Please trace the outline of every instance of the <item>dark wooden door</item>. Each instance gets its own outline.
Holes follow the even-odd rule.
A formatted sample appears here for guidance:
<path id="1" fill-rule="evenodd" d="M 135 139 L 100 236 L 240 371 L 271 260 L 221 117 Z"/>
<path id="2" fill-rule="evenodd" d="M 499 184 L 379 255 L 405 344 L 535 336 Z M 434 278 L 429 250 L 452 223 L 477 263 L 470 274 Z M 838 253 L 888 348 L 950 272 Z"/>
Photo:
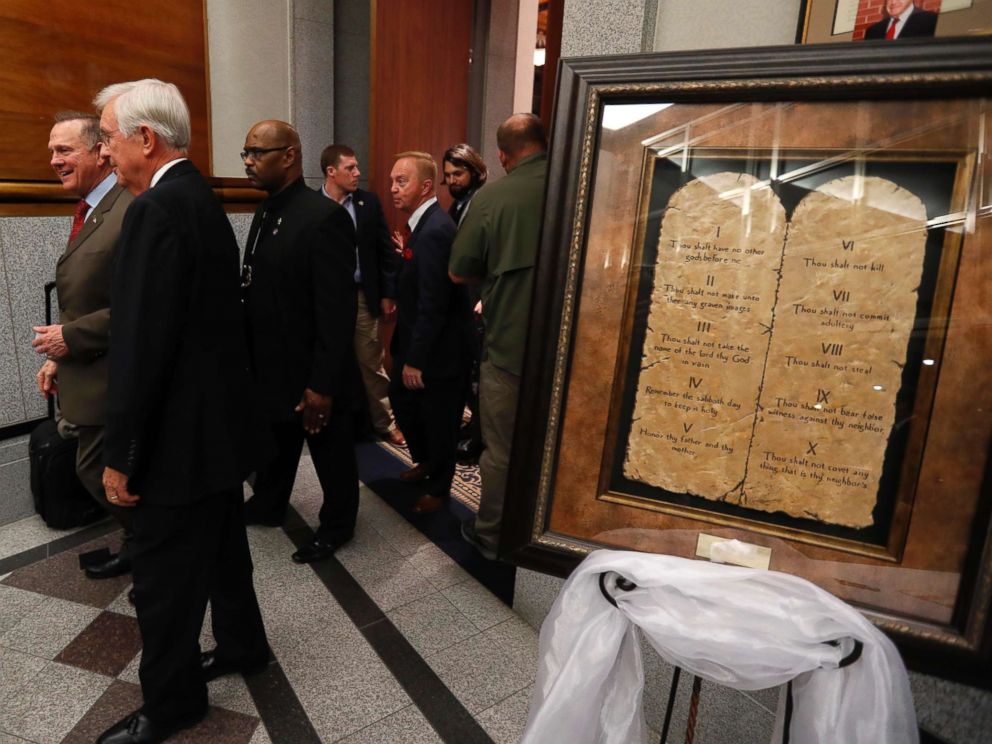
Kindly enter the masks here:
<path id="1" fill-rule="evenodd" d="M 473 1 L 466 0 L 376 0 L 372 14 L 369 167 L 369 188 L 381 197 L 390 227 L 397 228 L 404 220 L 393 207 L 389 191 L 389 174 L 396 154 L 410 149 L 430 152 L 439 163 L 448 146 L 467 140 L 468 94 Z M 451 202 L 438 177 L 438 197 L 445 209 Z"/>

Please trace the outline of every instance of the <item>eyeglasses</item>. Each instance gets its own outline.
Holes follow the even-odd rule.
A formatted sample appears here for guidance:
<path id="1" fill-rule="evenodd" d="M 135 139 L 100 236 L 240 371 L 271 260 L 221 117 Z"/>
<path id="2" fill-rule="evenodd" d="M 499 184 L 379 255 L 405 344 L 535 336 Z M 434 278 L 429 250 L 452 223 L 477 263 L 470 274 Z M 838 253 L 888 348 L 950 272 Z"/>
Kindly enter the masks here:
<path id="1" fill-rule="evenodd" d="M 105 145 L 109 145 L 111 139 L 113 134 L 119 132 L 119 129 L 109 130 L 103 130 L 101 129 L 99 133 L 99 142 Z"/>
<path id="2" fill-rule="evenodd" d="M 290 149 L 293 146 L 283 146 L 285 147 L 263 148 L 247 148 L 240 153 L 240 157 L 244 162 L 250 158 L 257 161 L 264 155 L 271 152 Z"/>

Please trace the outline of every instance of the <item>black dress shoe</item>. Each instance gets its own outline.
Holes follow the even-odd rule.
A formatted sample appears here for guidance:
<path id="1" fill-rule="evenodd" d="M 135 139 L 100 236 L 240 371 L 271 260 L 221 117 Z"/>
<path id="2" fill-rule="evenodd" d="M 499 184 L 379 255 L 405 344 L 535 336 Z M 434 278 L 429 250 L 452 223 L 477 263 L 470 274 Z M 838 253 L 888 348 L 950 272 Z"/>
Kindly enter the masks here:
<path id="1" fill-rule="evenodd" d="M 332 539 L 315 537 L 307 544 L 302 547 L 292 554 L 292 560 L 298 563 L 307 563 L 323 559 L 332 555 L 338 548 L 346 543 L 351 538 L 343 539 Z"/>
<path id="2" fill-rule="evenodd" d="M 248 676 L 262 672 L 267 667 L 269 660 L 268 652 L 259 660 L 236 662 L 230 661 L 218 656 L 215 649 L 201 653 L 200 660 L 204 678 L 208 682 L 225 675 L 234 674 L 240 674 Z"/>
<path id="3" fill-rule="evenodd" d="M 461 464 L 476 464 L 484 448 L 480 439 L 461 439 L 456 446 L 456 461 Z"/>
<path id="4" fill-rule="evenodd" d="M 109 728 L 97 740 L 97 744 L 156 744 L 164 741 L 178 731 L 195 725 L 206 716 L 207 708 L 200 712 L 175 721 L 168 725 L 164 725 L 155 723 L 139 710 L 132 713 Z"/>
<path id="5" fill-rule="evenodd" d="M 126 574 L 131 571 L 131 561 L 128 556 L 118 553 L 104 562 L 88 565 L 83 569 L 86 576 L 92 579 L 104 579 L 111 578 Z"/>

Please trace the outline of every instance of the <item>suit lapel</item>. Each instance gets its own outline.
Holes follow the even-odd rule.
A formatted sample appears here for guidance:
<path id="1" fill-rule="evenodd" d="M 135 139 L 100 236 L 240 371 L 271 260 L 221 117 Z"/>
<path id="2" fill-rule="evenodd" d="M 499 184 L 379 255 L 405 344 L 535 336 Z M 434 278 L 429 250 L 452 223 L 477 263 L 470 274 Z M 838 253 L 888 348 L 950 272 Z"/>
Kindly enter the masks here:
<path id="1" fill-rule="evenodd" d="M 57 263 L 57 265 L 66 259 L 80 247 L 85 241 L 104 222 L 105 214 L 113 208 L 117 200 L 125 189 L 116 183 L 91 212 L 74 240 L 69 244 Z"/>
<path id="2" fill-rule="evenodd" d="M 439 202 L 434 202 L 421 216 L 417 224 L 416 229 L 412 232 L 410 240 L 411 248 L 412 249 L 416 242 L 418 237 L 429 218 L 435 210 L 439 208 Z"/>

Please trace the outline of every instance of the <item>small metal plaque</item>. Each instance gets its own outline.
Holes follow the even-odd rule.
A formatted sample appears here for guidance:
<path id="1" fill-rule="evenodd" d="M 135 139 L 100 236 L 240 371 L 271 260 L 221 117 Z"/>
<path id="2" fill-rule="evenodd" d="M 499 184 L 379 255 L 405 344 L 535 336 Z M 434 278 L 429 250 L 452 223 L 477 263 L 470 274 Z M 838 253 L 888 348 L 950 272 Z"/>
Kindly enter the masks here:
<path id="1" fill-rule="evenodd" d="M 724 563 L 765 570 L 769 568 L 771 556 L 771 549 L 763 546 L 747 543 L 734 539 L 722 538 L 699 532 L 696 549 L 696 556 L 707 559 L 716 563 Z"/>

